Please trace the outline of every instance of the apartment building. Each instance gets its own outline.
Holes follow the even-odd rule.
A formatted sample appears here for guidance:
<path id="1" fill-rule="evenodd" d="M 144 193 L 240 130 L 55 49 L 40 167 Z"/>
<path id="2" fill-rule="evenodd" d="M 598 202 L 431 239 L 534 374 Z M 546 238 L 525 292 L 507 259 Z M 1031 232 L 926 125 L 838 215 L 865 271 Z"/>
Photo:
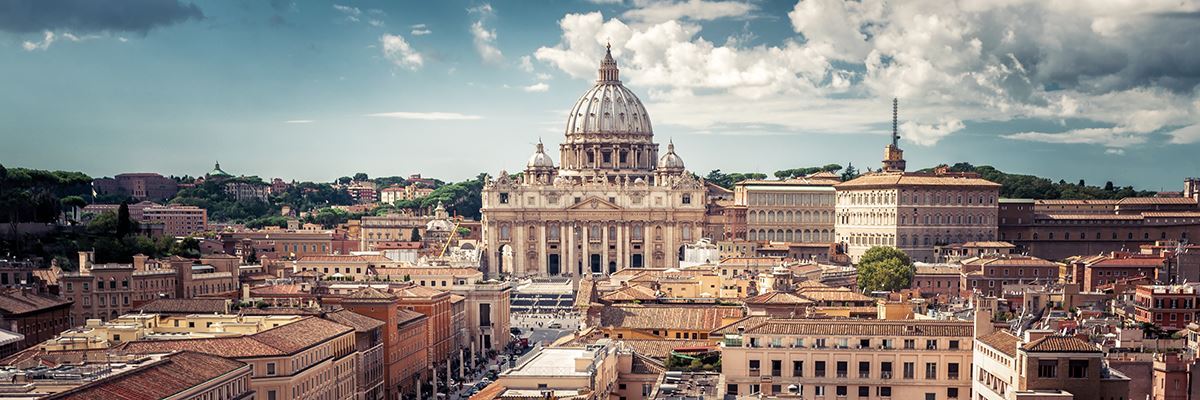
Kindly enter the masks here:
<path id="1" fill-rule="evenodd" d="M 737 396 L 761 394 L 767 396 L 791 393 L 806 399 L 924 399 L 928 400 L 969 399 L 971 384 L 969 371 L 972 360 L 972 323 L 956 321 L 928 321 L 824 320 L 750 317 L 740 323 L 731 324 L 714 333 L 724 335 L 720 347 L 726 394 Z"/>
<path id="2" fill-rule="evenodd" d="M 834 184 L 840 183 L 840 178 L 822 176 L 797 178 L 780 181 L 756 180 L 743 181 L 736 184 L 734 190 L 734 207 L 745 208 L 745 227 L 732 227 L 733 232 L 744 232 L 742 236 L 733 236 L 734 240 L 818 243 L 830 243 L 834 241 L 835 197 Z"/>
<path id="3" fill-rule="evenodd" d="M 983 334 L 975 340 L 972 388 L 977 400 L 1041 400 L 1045 399 L 1082 400 L 1124 400 L 1128 398 L 1130 379 L 1114 369 L 1110 369 L 1104 359 L 1104 352 L 1097 346 L 1072 336 L 1058 336 L 1046 331 L 1026 331 L 1021 337 L 1004 330 Z"/>
<path id="4" fill-rule="evenodd" d="M 0 351 L 0 357 L 6 357 L 16 351 L 27 348 L 52 338 L 61 332 L 71 327 L 70 312 L 72 305 L 70 301 L 34 293 L 23 289 L 7 289 L 0 293 L 0 328 L 16 334 L 22 337 L 12 346 L 4 346 Z"/>
<path id="5" fill-rule="evenodd" d="M 1200 311 L 1200 298 L 1197 294 L 1194 286 L 1186 285 L 1140 285 L 1135 288 L 1134 309 L 1134 317 L 1138 322 L 1151 323 L 1170 331 L 1175 331 L 1184 329 L 1194 321 Z"/>
<path id="6" fill-rule="evenodd" d="M 141 221 L 145 223 L 162 225 L 162 234 L 166 236 L 186 236 L 207 230 L 207 213 L 205 209 L 194 206 L 167 205 L 169 206 L 155 206 L 144 208 Z"/>
<path id="7" fill-rule="evenodd" d="M 961 265 L 961 278 L 959 286 L 962 296 L 967 297 L 976 292 L 989 296 L 1003 296 L 1005 285 L 1054 283 L 1059 281 L 1060 264 L 1039 258 L 1019 255 L 997 254 L 991 254 L 964 260 Z"/>

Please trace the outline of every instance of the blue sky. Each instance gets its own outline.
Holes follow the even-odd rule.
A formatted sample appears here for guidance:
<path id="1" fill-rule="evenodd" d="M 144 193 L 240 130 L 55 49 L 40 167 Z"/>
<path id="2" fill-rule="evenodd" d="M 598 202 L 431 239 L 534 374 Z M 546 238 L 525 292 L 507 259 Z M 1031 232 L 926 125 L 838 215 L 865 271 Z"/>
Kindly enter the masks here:
<path id="1" fill-rule="evenodd" d="M 485 172 L 519 171 L 540 137 L 552 150 L 561 139 L 566 111 L 590 85 L 605 42 L 611 42 L 626 84 L 645 101 L 660 143 L 672 138 L 690 170 L 762 171 L 835 163 L 877 168 L 890 126 L 890 97 L 900 97 L 901 141 L 910 165 L 920 167 L 963 161 L 1066 180 L 1179 190 L 1183 176 L 1200 175 L 1200 94 L 1200 4 L 1194 1 L 1024 1 L 721 1 L 687 0 L 352 2 L 113 0 L 14 0 L 0 6 L 0 164 L 83 171 L 96 176 L 136 171 L 199 175 L 218 159 L 230 173 L 324 181 L 362 171 L 374 176 L 419 173 L 455 181 Z"/>

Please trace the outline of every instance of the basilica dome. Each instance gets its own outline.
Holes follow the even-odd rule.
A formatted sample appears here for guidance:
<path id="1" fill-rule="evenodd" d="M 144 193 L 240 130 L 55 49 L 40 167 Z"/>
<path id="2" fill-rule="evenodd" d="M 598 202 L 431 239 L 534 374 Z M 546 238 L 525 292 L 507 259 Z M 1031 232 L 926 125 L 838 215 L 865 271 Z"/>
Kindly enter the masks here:
<path id="1" fill-rule="evenodd" d="M 539 141 L 536 148 L 536 152 L 530 157 L 526 167 L 532 169 L 543 168 L 554 168 L 554 162 L 544 151 L 543 144 Z"/>
<path id="2" fill-rule="evenodd" d="M 675 153 L 673 143 L 669 143 L 667 153 L 660 157 L 657 166 L 658 170 L 683 170 L 685 166 L 682 158 Z"/>
<path id="3" fill-rule="evenodd" d="M 582 95 L 571 110 L 567 121 L 566 132 L 567 136 L 611 133 L 612 134 L 627 134 L 652 135 L 651 123 L 643 104 L 633 92 L 623 86 L 619 78 L 619 71 L 609 49 L 601 62 L 598 79 L 593 87 Z"/>

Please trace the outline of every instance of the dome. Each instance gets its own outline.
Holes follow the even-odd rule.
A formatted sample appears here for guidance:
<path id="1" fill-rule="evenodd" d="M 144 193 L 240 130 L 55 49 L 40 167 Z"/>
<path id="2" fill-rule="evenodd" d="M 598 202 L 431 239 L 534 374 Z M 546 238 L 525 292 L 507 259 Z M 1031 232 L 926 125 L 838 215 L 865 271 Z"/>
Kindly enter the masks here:
<path id="1" fill-rule="evenodd" d="M 536 148 L 536 152 L 530 157 L 526 167 L 530 169 L 543 168 L 554 168 L 554 162 L 544 151 L 544 147 L 540 140 Z"/>
<path id="2" fill-rule="evenodd" d="M 593 87 L 583 94 L 572 108 L 567 120 L 566 135 L 582 135 L 602 133 L 652 135 L 652 130 L 649 117 L 642 103 L 634 93 L 623 86 L 619 78 L 619 71 L 609 49 L 601 62 L 598 79 Z"/>
<path id="3" fill-rule="evenodd" d="M 426 225 L 426 232 L 449 232 L 453 229 L 453 225 L 450 221 L 443 219 L 436 219 L 429 221 Z"/>
<path id="4" fill-rule="evenodd" d="M 667 153 L 661 156 L 658 162 L 657 168 L 661 170 L 681 170 L 685 168 L 682 158 L 677 155 L 674 150 L 673 142 L 668 144 L 668 149 Z"/>

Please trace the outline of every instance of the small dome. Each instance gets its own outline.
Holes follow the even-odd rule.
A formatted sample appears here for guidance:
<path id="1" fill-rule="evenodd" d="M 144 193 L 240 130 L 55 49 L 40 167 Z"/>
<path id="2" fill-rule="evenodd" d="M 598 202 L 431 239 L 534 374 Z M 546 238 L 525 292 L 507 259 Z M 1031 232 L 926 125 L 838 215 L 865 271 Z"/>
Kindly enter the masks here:
<path id="1" fill-rule="evenodd" d="M 683 170 L 685 167 L 683 160 L 675 153 L 673 143 L 673 142 L 668 145 L 668 152 L 660 157 L 657 168 L 664 170 Z"/>
<path id="2" fill-rule="evenodd" d="M 426 232 L 448 232 L 453 229 L 453 225 L 450 221 L 443 219 L 436 219 L 429 221 L 426 225 Z"/>
<path id="3" fill-rule="evenodd" d="M 554 162 L 544 151 L 544 147 L 540 140 L 536 147 L 536 151 L 529 159 L 526 167 L 530 169 L 547 168 L 554 168 Z"/>

